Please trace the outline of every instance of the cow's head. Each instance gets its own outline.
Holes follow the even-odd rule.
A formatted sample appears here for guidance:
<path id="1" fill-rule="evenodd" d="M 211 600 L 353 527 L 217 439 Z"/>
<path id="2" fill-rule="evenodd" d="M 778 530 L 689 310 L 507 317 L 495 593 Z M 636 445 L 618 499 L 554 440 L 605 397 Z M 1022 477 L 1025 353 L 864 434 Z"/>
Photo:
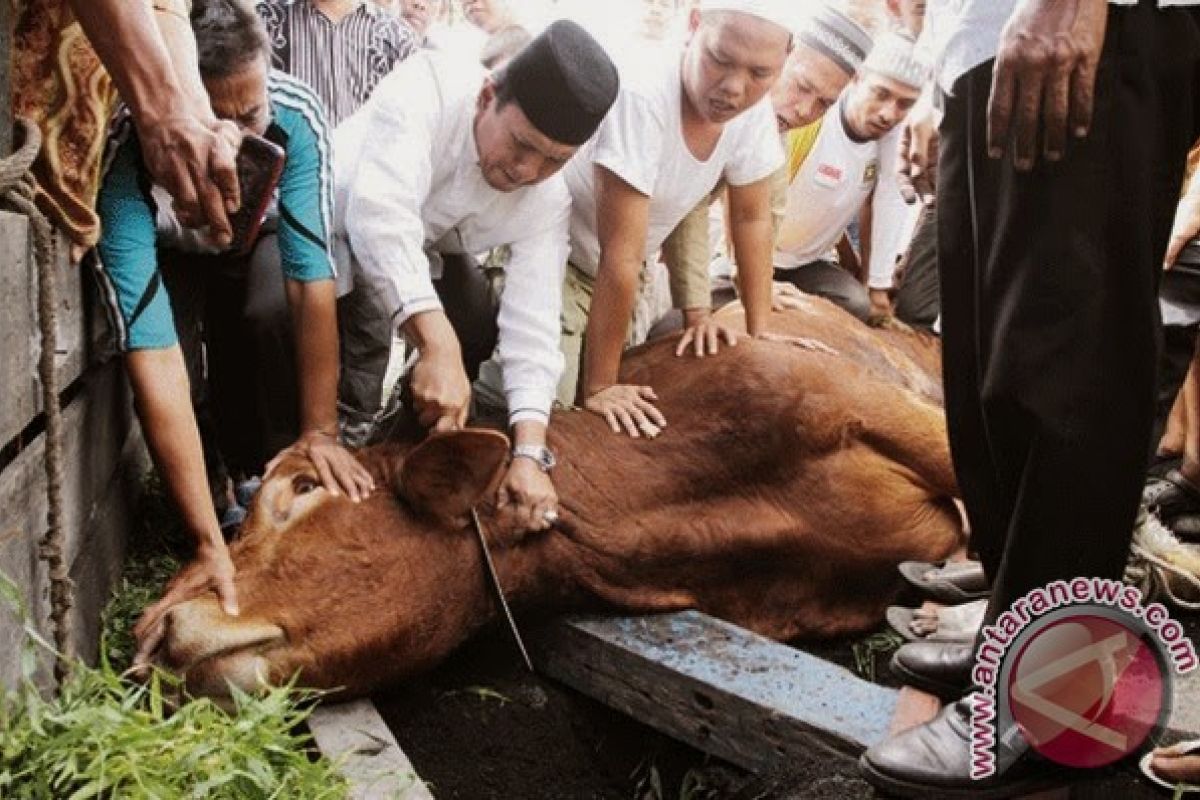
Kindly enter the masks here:
<path id="1" fill-rule="evenodd" d="M 470 509 L 488 495 L 507 457 L 509 441 L 499 433 L 474 430 L 435 436 L 414 447 L 389 444 L 358 453 L 379 487 L 370 498 L 358 504 L 324 490 L 314 467 L 305 457 L 288 456 L 267 476 L 232 551 L 241 616 L 225 616 L 212 596 L 197 598 L 171 609 L 160 661 L 185 677 L 190 692 L 215 696 L 228 695 L 228 682 L 249 691 L 265 681 L 278 684 L 299 671 L 304 685 L 354 691 L 427 668 L 445 655 L 486 618 L 490 604 L 482 577 L 478 545 L 468 525 Z"/>

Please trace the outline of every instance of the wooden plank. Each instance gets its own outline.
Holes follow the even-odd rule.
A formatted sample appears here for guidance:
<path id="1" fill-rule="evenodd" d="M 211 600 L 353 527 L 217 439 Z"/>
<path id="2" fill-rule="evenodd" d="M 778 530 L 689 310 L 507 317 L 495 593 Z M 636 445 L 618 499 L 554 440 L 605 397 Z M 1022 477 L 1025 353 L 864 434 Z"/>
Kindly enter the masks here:
<path id="1" fill-rule="evenodd" d="M 64 441 L 64 524 L 67 534 L 68 561 L 72 563 L 78 555 L 85 532 L 85 524 L 94 512 L 119 465 L 120 458 L 136 425 L 132 414 L 130 393 L 120 364 L 113 362 L 89 372 L 78 395 L 63 411 Z M 44 466 L 45 438 L 44 433 L 30 443 L 0 475 L 0 540 L 6 541 L 21 532 L 26 538 L 39 539 L 46 530 L 46 499 Z"/>
<path id="2" fill-rule="evenodd" d="M 42 409 L 40 382 L 37 375 L 38 356 L 40 352 L 37 309 L 37 270 L 33 260 L 27 222 L 24 217 L 0 211 L 0 351 L 5 355 L 0 370 L 0 446 L 6 444 L 25 428 Z M 81 268 L 69 263 L 69 244 L 60 236 L 56 247 L 59 300 L 57 316 L 57 348 L 56 369 L 60 389 L 65 389 L 81 375 L 95 349 L 91 344 L 92 319 L 100 315 L 88 311 L 96 297 L 90 279 L 85 283 Z"/>
<path id="3" fill-rule="evenodd" d="M 31 309 L 36 309 L 36 288 L 30 268 L 32 257 L 28 222 L 24 217 L 0 210 L 0 351 L 5 355 L 0 361 L 0 447 L 8 442 L 27 425 L 37 412 L 36 350 L 30 339 Z"/>
<path id="4" fill-rule="evenodd" d="M 0 61 L 0 157 L 5 157 L 11 153 L 12 144 L 13 112 L 12 85 L 11 81 L 12 63 L 13 29 L 12 2 L 0 3 L 0 53 L 7 54 Z"/>
<path id="5" fill-rule="evenodd" d="M 114 362 L 94 369 L 86 376 L 83 390 L 64 411 L 65 442 L 64 519 L 68 563 L 81 586 L 80 604 L 76 610 L 77 645 L 82 654 L 90 654 L 94 648 L 100 605 L 118 568 L 132 500 L 139 488 L 141 471 L 149 464 L 132 418 L 128 389 L 120 365 Z M 46 507 L 43 433 L 0 473 L 0 569 L 23 590 L 40 631 L 48 632 L 48 587 L 44 566 L 38 559 L 38 543 L 46 529 Z M 0 612 L 0 682 L 10 685 L 18 673 L 15 645 L 21 641 L 21 630 L 7 611 Z"/>
<path id="6" fill-rule="evenodd" d="M 121 577 L 129 534 L 136 518 L 147 472 L 152 465 L 139 430 L 135 429 L 127 439 L 115 473 L 98 498 L 98 504 L 84 525 L 87 536 L 71 566 L 71 577 L 75 584 L 75 604 L 72 612 L 74 652 L 92 664 L 99 653 L 100 614 Z"/>
<path id="7" fill-rule="evenodd" d="M 692 610 L 674 614 L 623 618 L 573 617 L 555 621 L 534 636 L 534 660 L 541 671 L 673 737 L 744 768 L 760 772 L 789 757 L 819 751 L 850 758 L 887 736 L 897 701 L 897 691 L 866 682 L 839 666 Z"/>
<path id="8" fill-rule="evenodd" d="M 318 705 L 308 720 L 309 728 L 317 745 L 323 754 L 336 764 L 351 784 L 351 800 L 432 800 L 432 796 L 424 783 L 420 780 L 407 757 L 369 699 L 363 699 L 347 703 Z"/>

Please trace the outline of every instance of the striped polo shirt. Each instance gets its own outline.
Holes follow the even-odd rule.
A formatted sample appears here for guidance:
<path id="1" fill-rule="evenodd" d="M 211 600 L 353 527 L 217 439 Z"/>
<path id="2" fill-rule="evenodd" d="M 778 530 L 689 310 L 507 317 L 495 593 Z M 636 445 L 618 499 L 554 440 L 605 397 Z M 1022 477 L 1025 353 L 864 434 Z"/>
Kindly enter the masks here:
<path id="1" fill-rule="evenodd" d="M 415 35 L 402 21 L 369 2 L 359 2 L 354 10 L 336 23 L 315 8 L 311 0 L 259 0 L 256 9 L 264 21 L 270 37 L 273 66 L 298 78 L 312 88 L 325 106 L 330 123 L 333 127 L 353 113 L 364 103 L 381 79 L 419 47 Z"/>

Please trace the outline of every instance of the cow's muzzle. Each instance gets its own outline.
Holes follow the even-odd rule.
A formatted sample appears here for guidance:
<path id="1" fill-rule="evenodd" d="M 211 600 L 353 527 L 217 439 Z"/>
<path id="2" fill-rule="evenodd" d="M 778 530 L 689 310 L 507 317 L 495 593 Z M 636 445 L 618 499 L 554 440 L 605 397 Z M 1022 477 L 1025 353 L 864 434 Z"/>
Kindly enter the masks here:
<path id="1" fill-rule="evenodd" d="M 269 663 L 262 653 L 285 640 L 284 631 L 278 626 L 266 621 L 226 616 L 215 600 L 203 598 L 186 602 L 172 608 L 167 614 L 164 641 L 159 657 L 162 666 L 185 678 L 189 693 L 210 696 L 229 695 L 229 683 L 243 691 L 252 692 L 262 688 L 269 679 Z"/>

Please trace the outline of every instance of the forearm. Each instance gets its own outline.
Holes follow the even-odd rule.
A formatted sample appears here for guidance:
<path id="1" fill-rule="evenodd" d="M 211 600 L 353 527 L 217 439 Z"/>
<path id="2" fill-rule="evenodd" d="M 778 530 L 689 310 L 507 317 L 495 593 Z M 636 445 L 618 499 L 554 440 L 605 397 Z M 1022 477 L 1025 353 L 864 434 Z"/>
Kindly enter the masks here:
<path id="1" fill-rule="evenodd" d="M 623 351 L 635 302 L 640 263 L 633 259 L 618 260 L 605 258 L 602 254 L 585 337 L 586 347 L 584 362 L 583 393 L 585 397 L 602 389 L 617 383 L 621 355 Z"/>
<path id="2" fill-rule="evenodd" d="M 522 420 L 513 425 L 512 432 L 514 445 L 545 446 L 547 426 L 543 423 L 531 420 Z"/>
<path id="3" fill-rule="evenodd" d="M 773 266 L 772 259 L 772 224 L 769 213 L 758 217 L 733 220 L 732 238 L 738 270 L 738 288 L 746 314 L 747 334 L 755 336 L 765 331 L 771 310 Z"/>
<path id="4" fill-rule="evenodd" d="M 197 66 L 198 58 L 195 35 L 188 19 L 170 11 L 154 10 L 154 18 L 170 59 L 181 90 L 188 99 L 191 112 L 202 119 L 213 118 L 209 97 L 201 79 Z"/>
<path id="5" fill-rule="evenodd" d="M 339 366 L 335 287 L 332 280 L 305 282 L 288 280 L 286 284 L 296 346 L 297 370 L 300 398 L 299 416 L 302 434 L 317 431 L 332 435 L 337 434 L 337 390 Z"/>
<path id="6" fill-rule="evenodd" d="M 183 113 L 212 117 L 195 68 L 195 44 L 186 21 L 164 22 L 164 30 L 170 30 L 170 50 L 156 23 L 156 15 L 147 2 L 132 2 L 128 0 L 69 0 L 71 7 L 97 53 L 112 77 L 122 98 L 129 106 L 139 124 L 143 126 L 154 125 L 164 119 Z M 189 67 L 178 71 L 172 61 L 171 52 L 177 53 Z M 180 80 L 183 73 L 188 73 L 188 79 Z"/>
<path id="7" fill-rule="evenodd" d="M 176 346 L 167 349 L 139 350 L 128 354 L 126 364 L 139 419 L 151 453 L 166 483 L 168 491 L 180 512 L 185 526 L 200 546 L 217 546 L 223 543 L 208 484 L 202 447 L 192 405 L 188 378 L 180 348 Z"/>

